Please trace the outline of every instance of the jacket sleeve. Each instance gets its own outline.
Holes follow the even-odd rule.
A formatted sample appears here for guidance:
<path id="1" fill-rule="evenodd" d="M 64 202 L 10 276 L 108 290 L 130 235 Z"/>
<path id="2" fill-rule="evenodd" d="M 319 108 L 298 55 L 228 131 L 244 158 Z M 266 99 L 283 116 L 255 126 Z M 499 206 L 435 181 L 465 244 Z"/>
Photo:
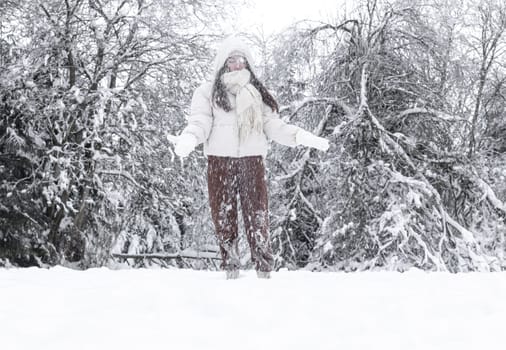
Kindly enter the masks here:
<path id="1" fill-rule="evenodd" d="M 188 118 L 188 124 L 180 134 L 188 133 L 195 136 L 198 144 L 205 142 L 208 138 L 212 127 L 213 121 L 210 97 L 211 87 L 209 83 L 205 83 L 195 90 L 192 99 L 190 111 L 190 115 Z"/>
<path id="2" fill-rule="evenodd" d="M 296 140 L 296 133 L 300 128 L 294 125 L 288 124 L 281 120 L 278 113 L 273 111 L 269 106 L 263 104 L 263 113 L 264 119 L 263 126 L 264 132 L 268 138 L 273 140 L 280 144 L 293 147 L 297 145 Z"/>

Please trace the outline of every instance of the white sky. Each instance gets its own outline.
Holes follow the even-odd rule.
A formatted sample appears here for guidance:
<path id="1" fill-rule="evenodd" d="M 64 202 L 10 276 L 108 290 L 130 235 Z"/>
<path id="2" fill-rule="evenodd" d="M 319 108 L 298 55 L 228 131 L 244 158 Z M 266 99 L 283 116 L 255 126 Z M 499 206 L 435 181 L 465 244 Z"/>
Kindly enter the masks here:
<path id="1" fill-rule="evenodd" d="M 238 10 L 239 14 L 237 22 L 232 24 L 245 31 L 255 35 L 263 30 L 266 35 L 273 34 L 281 31 L 295 22 L 308 19 L 313 20 L 328 21 L 336 17 L 336 13 L 343 13 L 345 9 L 345 4 L 348 0 L 311 0 L 307 1 L 295 0 L 249 0 L 253 8 L 244 7 Z"/>

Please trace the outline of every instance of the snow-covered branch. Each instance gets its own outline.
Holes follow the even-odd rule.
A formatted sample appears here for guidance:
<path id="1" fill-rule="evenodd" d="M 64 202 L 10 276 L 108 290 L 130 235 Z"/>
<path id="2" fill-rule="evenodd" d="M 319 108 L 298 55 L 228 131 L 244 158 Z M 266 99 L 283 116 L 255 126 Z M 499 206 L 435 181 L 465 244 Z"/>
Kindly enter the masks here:
<path id="1" fill-rule="evenodd" d="M 344 111 L 345 115 L 350 116 L 354 115 L 354 111 L 353 108 L 346 104 L 343 100 L 335 98 L 317 97 L 307 97 L 302 100 L 294 102 L 288 106 L 283 106 L 279 109 L 281 114 L 285 111 L 293 109 L 293 112 L 285 118 L 289 121 L 296 116 L 299 112 L 305 108 L 315 105 L 321 105 L 319 104 L 328 105 L 332 105 L 340 107 Z"/>
<path id="2" fill-rule="evenodd" d="M 134 179 L 130 173 L 124 171 L 118 170 L 107 170 L 99 169 L 101 170 L 97 170 L 97 174 L 102 175 L 113 175 L 120 176 L 124 177 L 140 189 L 144 188 Z"/>
<path id="3" fill-rule="evenodd" d="M 506 204 L 504 203 L 499 199 L 498 199 L 493 190 L 486 182 L 481 179 L 478 179 L 478 184 L 481 189 L 484 193 L 486 197 L 493 206 L 504 214 L 506 214 Z"/>
<path id="4" fill-rule="evenodd" d="M 387 119 L 401 119 L 412 115 L 421 114 L 427 114 L 434 118 L 440 119 L 440 120 L 448 122 L 467 122 L 466 120 L 460 117 L 456 116 L 450 115 L 444 112 L 429 108 L 422 108 L 416 107 L 418 108 L 413 108 L 407 109 L 393 116 L 388 117 Z"/>
<path id="5" fill-rule="evenodd" d="M 168 254 L 170 253 L 156 254 L 129 254 L 115 253 L 111 254 L 113 257 L 127 259 L 131 258 L 136 259 L 178 259 L 182 258 L 189 259 L 206 259 L 221 260 L 219 254 L 210 252 L 198 252 L 195 251 L 191 252 L 187 252 Z"/>

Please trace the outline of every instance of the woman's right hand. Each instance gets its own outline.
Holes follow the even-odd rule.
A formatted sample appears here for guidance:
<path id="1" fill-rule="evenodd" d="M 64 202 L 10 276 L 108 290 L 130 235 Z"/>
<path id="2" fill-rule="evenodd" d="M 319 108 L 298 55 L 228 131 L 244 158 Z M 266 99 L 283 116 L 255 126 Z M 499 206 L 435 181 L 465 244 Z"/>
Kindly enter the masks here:
<path id="1" fill-rule="evenodd" d="M 178 156 L 182 158 L 186 157 L 194 150 L 197 145 L 197 139 L 193 134 L 189 133 L 184 133 L 178 136 L 167 134 L 167 139 L 174 144 L 174 151 Z"/>

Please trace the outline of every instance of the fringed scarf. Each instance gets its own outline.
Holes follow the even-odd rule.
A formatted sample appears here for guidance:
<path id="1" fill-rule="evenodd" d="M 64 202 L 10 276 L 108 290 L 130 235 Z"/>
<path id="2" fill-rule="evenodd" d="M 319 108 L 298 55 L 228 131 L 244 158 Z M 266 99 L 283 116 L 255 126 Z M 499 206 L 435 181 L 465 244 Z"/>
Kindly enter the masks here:
<path id="1" fill-rule="evenodd" d="M 261 108 L 262 104 L 262 98 L 260 92 L 250 83 L 251 73 L 246 69 L 229 72 L 222 74 L 222 81 L 227 89 L 235 98 L 236 111 L 238 116 L 239 136 L 240 142 L 244 141 L 253 132 L 261 133 L 263 129 L 263 125 Z"/>

